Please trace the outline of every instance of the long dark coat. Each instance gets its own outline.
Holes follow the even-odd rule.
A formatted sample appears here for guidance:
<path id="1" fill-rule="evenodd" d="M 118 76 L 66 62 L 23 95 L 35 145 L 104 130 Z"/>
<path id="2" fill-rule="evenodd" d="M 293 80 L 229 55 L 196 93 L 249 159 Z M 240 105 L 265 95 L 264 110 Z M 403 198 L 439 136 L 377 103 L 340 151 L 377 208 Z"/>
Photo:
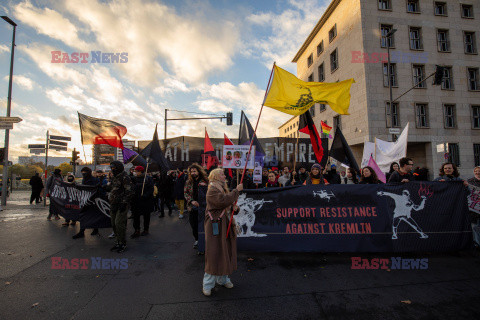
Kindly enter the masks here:
<path id="1" fill-rule="evenodd" d="M 237 268 L 237 250 L 235 228 L 235 221 L 232 221 L 232 224 L 228 239 L 226 237 L 227 230 L 231 213 L 232 206 L 239 197 L 239 193 L 237 189 L 227 193 L 219 182 L 210 182 L 206 196 L 207 204 L 204 223 L 205 231 L 205 272 L 211 275 L 215 275 L 219 276 L 232 274 Z M 210 212 L 214 221 L 220 217 L 223 211 L 225 211 L 219 223 L 219 235 L 214 236 L 213 233 L 212 221 L 207 213 Z"/>

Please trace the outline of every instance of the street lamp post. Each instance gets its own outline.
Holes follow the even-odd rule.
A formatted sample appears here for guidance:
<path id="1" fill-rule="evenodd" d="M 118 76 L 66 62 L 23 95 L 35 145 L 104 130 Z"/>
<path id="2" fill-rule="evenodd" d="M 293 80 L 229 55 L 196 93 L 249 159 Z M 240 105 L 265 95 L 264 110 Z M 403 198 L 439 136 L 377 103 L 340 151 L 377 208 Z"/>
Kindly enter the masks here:
<path id="1" fill-rule="evenodd" d="M 2 16 L 2 19 L 8 23 L 13 26 L 13 35 L 12 40 L 11 59 L 10 67 L 9 84 L 7 105 L 7 111 L 6 116 L 10 118 L 11 112 L 11 103 L 12 85 L 13 75 L 14 55 L 15 41 L 16 23 L 6 16 Z M 2 183 L 2 193 L 1 202 L 2 206 L 5 206 L 7 201 L 8 181 L 8 160 L 9 138 L 9 129 L 6 129 L 5 134 L 4 157 L 4 161 Z"/>
<path id="2" fill-rule="evenodd" d="M 387 47 L 387 54 L 388 62 L 387 67 L 388 71 L 389 95 L 389 103 L 390 111 L 391 123 L 391 127 L 393 127 L 394 114 L 393 113 L 393 95 L 392 91 L 391 64 L 390 53 L 390 49 L 391 43 L 394 41 L 389 41 L 389 40 L 397 30 L 398 29 L 392 29 L 385 35 L 385 39 Z"/>

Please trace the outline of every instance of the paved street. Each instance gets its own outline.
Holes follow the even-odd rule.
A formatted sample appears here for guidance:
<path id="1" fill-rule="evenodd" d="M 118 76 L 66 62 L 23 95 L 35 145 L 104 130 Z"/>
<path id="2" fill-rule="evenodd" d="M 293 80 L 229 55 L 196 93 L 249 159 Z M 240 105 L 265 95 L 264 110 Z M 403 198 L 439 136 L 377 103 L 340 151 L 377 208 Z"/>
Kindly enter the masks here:
<path id="1" fill-rule="evenodd" d="M 201 293 L 201 282 L 203 275 L 203 256 L 198 256 L 192 248 L 193 241 L 187 219 L 179 220 L 176 216 L 159 219 L 156 214 L 152 218 L 151 235 L 128 241 L 128 250 L 123 254 L 109 252 L 113 240 L 108 239 L 109 230 L 100 230 L 101 236 L 91 236 L 88 230 L 84 239 L 72 240 L 72 236 L 78 228 L 60 226 L 62 221 L 46 221 L 48 210 L 42 206 L 32 207 L 28 205 L 29 192 L 14 192 L 9 199 L 9 205 L 0 215 L 0 276 L 3 283 L 1 287 L 0 319 L 385 319 L 473 319 L 478 317 L 478 302 L 480 298 L 480 255 L 472 251 L 440 254 L 417 253 L 409 255 L 403 254 L 401 258 L 428 258 L 428 270 L 351 270 L 351 256 L 367 258 L 391 258 L 391 254 L 272 254 L 239 253 L 239 270 L 231 276 L 234 289 L 216 288 L 211 297 L 207 298 Z M 63 270 L 52 269 L 52 257 L 89 259 L 93 257 L 110 258 L 128 258 L 128 268 L 123 270 L 93 269 Z"/>

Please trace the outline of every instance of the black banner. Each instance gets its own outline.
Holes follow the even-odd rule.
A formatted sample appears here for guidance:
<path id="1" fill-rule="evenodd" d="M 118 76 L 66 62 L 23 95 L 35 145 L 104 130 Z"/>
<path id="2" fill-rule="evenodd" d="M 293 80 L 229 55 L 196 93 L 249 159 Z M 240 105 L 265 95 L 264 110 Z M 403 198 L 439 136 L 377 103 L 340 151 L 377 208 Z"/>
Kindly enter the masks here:
<path id="1" fill-rule="evenodd" d="M 297 157 L 297 166 L 304 165 L 309 169 L 311 165 L 317 162 L 314 153 L 310 138 L 298 138 L 298 149 L 296 149 L 297 138 L 272 137 L 274 138 L 260 138 L 258 139 L 264 150 L 266 155 L 264 161 L 265 167 L 282 167 L 286 166 L 293 167 L 294 157 Z M 183 167 L 184 168 L 195 162 L 202 163 L 202 155 L 204 151 L 204 138 L 183 136 L 174 138 L 160 140 L 160 147 L 165 156 L 170 162 L 173 168 Z M 210 138 L 218 159 L 222 159 L 224 139 L 214 138 Z M 324 150 L 324 156 L 321 163 L 324 167 L 328 158 L 328 138 L 322 138 L 322 146 Z M 150 141 L 139 141 L 139 151 L 143 150 Z M 237 139 L 231 140 L 235 144 Z"/>
<path id="2" fill-rule="evenodd" d="M 471 243 L 472 234 L 468 217 L 467 190 L 461 183 L 423 182 L 412 182 L 407 184 L 397 185 L 319 185 L 257 190 L 248 190 L 241 194 L 237 204 L 241 211 L 234 217 L 239 230 L 237 244 L 239 251 L 301 252 L 416 252 L 451 251 L 463 249 Z M 204 250 L 204 236 L 200 236 L 199 249 Z M 199 223 L 199 231 L 204 234 L 203 217 Z"/>
<path id="3" fill-rule="evenodd" d="M 111 227 L 110 213 L 110 205 L 104 194 L 99 188 L 90 186 L 68 184 L 67 182 L 54 181 L 50 195 L 51 210 L 55 213 L 63 217 L 68 220 L 75 220 L 80 222 L 80 228 L 107 228 Z"/>

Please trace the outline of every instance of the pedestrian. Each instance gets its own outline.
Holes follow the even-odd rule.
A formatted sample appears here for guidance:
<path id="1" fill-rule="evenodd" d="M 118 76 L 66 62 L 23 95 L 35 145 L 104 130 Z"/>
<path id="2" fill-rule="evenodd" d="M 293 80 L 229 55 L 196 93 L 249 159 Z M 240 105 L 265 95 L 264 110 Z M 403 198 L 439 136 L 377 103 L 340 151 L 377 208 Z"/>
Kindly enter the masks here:
<path id="1" fill-rule="evenodd" d="M 46 183 L 46 187 L 47 197 L 49 197 L 51 192 L 53 191 L 53 187 L 55 182 L 61 183 L 59 182 L 63 181 L 61 174 L 61 169 L 57 168 L 56 168 L 52 174 L 48 179 Z M 51 220 L 52 215 L 54 215 L 56 220 L 59 220 L 60 218 L 58 215 L 58 213 L 54 212 L 53 206 L 51 202 L 50 203 L 49 210 L 49 214 L 47 218 L 47 220 Z"/>
<path id="2" fill-rule="evenodd" d="M 134 196 L 131 205 L 131 209 L 133 216 L 133 225 L 135 232 L 129 237 L 133 239 L 141 236 L 145 236 L 149 234 L 150 215 L 154 208 L 154 199 L 153 195 L 154 191 L 154 186 L 153 179 L 149 176 L 145 176 L 145 168 L 142 166 L 136 166 L 134 170 L 134 176 L 133 180 L 134 186 Z M 143 226 L 144 224 L 143 232 L 140 233 L 140 218 L 143 214 Z"/>
<path id="3" fill-rule="evenodd" d="M 160 206 L 160 213 L 159 218 L 163 218 L 165 215 L 165 210 L 164 212 L 165 205 L 168 209 L 168 215 L 171 216 L 172 214 L 172 208 L 174 189 L 174 178 L 170 170 L 168 173 L 162 172 L 161 175 L 158 190 L 161 201 Z"/>
<path id="4" fill-rule="evenodd" d="M 480 247 L 480 215 L 476 212 L 475 212 L 471 210 L 469 211 L 470 215 L 471 223 L 473 234 L 474 245 L 478 248 Z M 468 184 L 475 187 L 480 188 L 480 166 L 478 166 L 474 168 L 474 177 L 471 178 L 467 180 Z"/>
<path id="5" fill-rule="evenodd" d="M 459 173 L 457 168 L 454 163 L 449 162 L 443 163 L 439 171 L 439 177 L 437 177 L 434 181 L 446 182 L 455 181 L 462 181 L 466 187 L 467 185 L 468 187 L 468 182 L 459 177 Z"/>
<path id="6" fill-rule="evenodd" d="M 134 196 L 134 189 L 132 180 L 128 173 L 125 172 L 123 164 L 119 161 L 113 161 L 110 165 L 113 176 L 112 180 L 107 187 L 107 191 L 109 191 L 110 214 L 112 227 L 116 240 L 115 246 L 111 248 L 111 251 L 116 251 L 119 253 L 125 252 L 126 247 L 127 214 L 130 208 L 131 202 Z"/>
<path id="7" fill-rule="evenodd" d="M 291 174 L 289 169 L 286 165 L 283 169 L 282 174 L 278 179 L 278 183 L 279 183 L 283 186 L 287 186 L 291 183 L 289 183 L 291 180 Z"/>
<path id="8" fill-rule="evenodd" d="M 358 181 L 357 175 L 354 169 L 352 168 L 348 168 L 346 172 L 346 176 L 342 179 L 342 183 L 345 184 L 356 184 L 360 183 Z"/>
<path id="9" fill-rule="evenodd" d="M 399 164 L 396 162 L 392 162 L 390 166 L 389 172 L 386 173 L 386 181 L 389 181 L 389 179 L 392 173 L 399 170 Z"/>
<path id="10" fill-rule="evenodd" d="M 369 166 L 367 166 L 362 169 L 362 171 L 361 178 L 359 184 L 382 184 L 383 182 L 379 180 L 377 176 L 375 171 Z"/>
<path id="11" fill-rule="evenodd" d="M 40 203 L 40 194 L 42 190 L 44 187 L 43 182 L 38 172 L 36 172 L 34 176 L 32 176 L 29 182 L 32 188 L 32 191 L 30 200 L 30 204 L 34 204 L 33 203 L 34 200 L 36 204 Z"/>
<path id="12" fill-rule="evenodd" d="M 328 171 L 325 175 L 326 180 L 330 183 L 328 184 L 341 184 L 341 178 L 339 174 L 337 173 L 335 164 L 332 164 L 331 167 L 330 171 Z"/>
<path id="13" fill-rule="evenodd" d="M 88 167 L 85 167 L 81 169 L 82 179 L 81 185 L 91 186 L 95 186 L 96 187 L 100 186 L 100 181 L 98 178 L 94 177 L 92 173 L 92 169 Z M 80 229 L 78 233 L 71 237 L 74 239 L 82 238 L 84 237 L 85 229 L 82 225 L 80 225 Z M 99 235 L 98 228 L 94 228 L 92 232 L 91 231 L 91 235 Z"/>
<path id="14" fill-rule="evenodd" d="M 205 232 L 205 272 L 203 280 L 203 294 L 210 297 L 212 288 L 217 284 L 229 288 L 233 288 L 233 284 L 229 277 L 237 268 L 237 251 L 235 227 L 231 228 L 227 239 L 227 232 L 230 220 L 233 219 L 233 207 L 243 189 L 243 185 L 240 184 L 230 192 L 226 183 L 226 178 L 222 169 L 214 169 L 209 176 L 209 182 L 206 198 L 207 204 L 204 222 Z M 231 225 L 236 226 L 235 221 L 231 221 Z"/>
<path id="15" fill-rule="evenodd" d="M 278 180 L 278 179 L 273 172 L 270 172 L 268 175 L 268 180 L 266 184 L 265 185 L 266 188 L 281 187 L 282 187 L 282 185 Z"/>
<path id="16" fill-rule="evenodd" d="M 255 187 L 251 178 L 248 174 L 248 170 L 243 177 L 243 181 L 242 183 L 244 187 L 244 189 L 254 189 Z M 238 175 L 235 175 L 232 179 L 230 186 L 230 189 L 234 189 L 240 181 L 242 179 L 243 169 L 237 169 Z M 237 182 L 237 176 L 239 180 Z"/>
<path id="17" fill-rule="evenodd" d="M 183 219 L 184 217 L 184 202 L 185 204 L 184 189 L 187 178 L 187 175 L 183 173 L 183 168 L 178 168 L 177 171 L 177 177 L 175 181 L 174 190 L 175 203 L 179 210 L 179 219 Z"/>
<path id="18" fill-rule="evenodd" d="M 184 194 L 185 200 L 187 204 L 187 208 L 189 216 L 189 220 L 192 230 L 193 235 L 195 240 L 193 247 L 194 249 L 198 248 L 198 209 L 200 205 L 198 201 L 198 188 L 201 186 L 208 186 L 208 179 L 205 171 L 199 164 L 195 163 L 190 165 L 188 169 L 188 179 L 185 184 L 184 190 Z"/>
<path id="19" fill-rule="evenodd" d="M 67 183 L 73 186 L 76 185 L 75 178 L 72 174 L 68 174 L 66 178 L 66 183 Z M 62 226 L 68 227 L 69 225 L 74 226 L 75 226 L 77 221 L 75 220 L 65 219 L 65 223 L 62 224 Z"/>
<path id="20" fill-rule="evenodd" d="M 329 185 L 328 181 L 324 178 L 322 173 L 321 172 L 322 168 L 320 164 L 316 163 L 312 165 L 309 175 L 304 183 L 304 185 L 313 185 L 320 184 Z"/>
<path id="21" fill-rule="evenodd" d="M 268 176 L 269 172 L 267 168 L 263 168 L 262 171 L 262 180 L 261 187 L 265 186 L 268 181 Z"/>
<path id="22" fill-rule="evenodd" d="M 390 176 L 388 180 L 388 183 L 407 183 L 411 181 L 414 181 L 414 178 L 411 172 L 414 164 L 412 159 L 407 157 L 406 157 L 399 159 L 399 170 L 397 171 L 393 171 Z"/>

